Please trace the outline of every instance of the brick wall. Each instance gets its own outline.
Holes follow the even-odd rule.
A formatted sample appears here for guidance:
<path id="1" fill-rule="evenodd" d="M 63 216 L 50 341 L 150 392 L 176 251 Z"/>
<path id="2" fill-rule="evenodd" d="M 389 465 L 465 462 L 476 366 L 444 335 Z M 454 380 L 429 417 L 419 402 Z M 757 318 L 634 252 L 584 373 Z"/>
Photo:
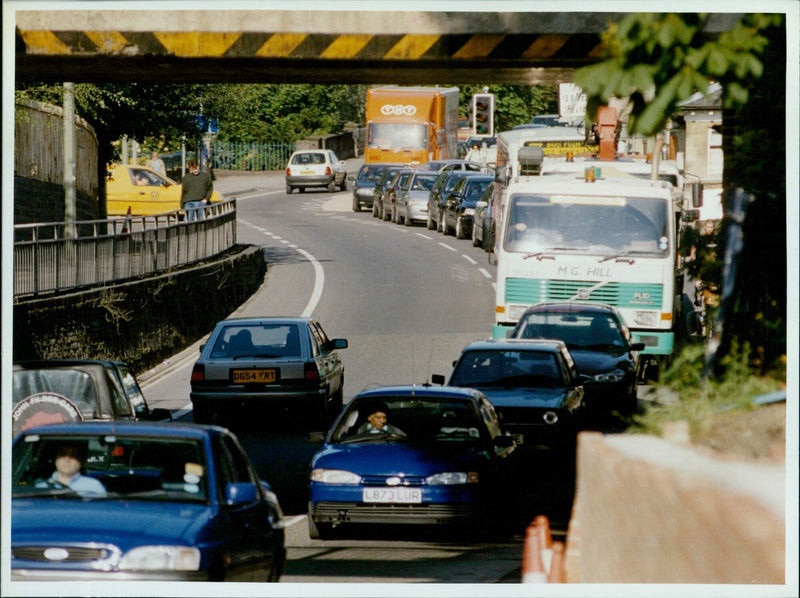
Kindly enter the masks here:
<path id="1" fill-rule="evenodd" d="M 712 461 L 705 473 L 695 467 L 697 461 L 710 460 L 702 456 L 686 459 L 681 451 L 674 467 L 658 466 L 646 458 L 636 437 L 615 439 L 614 446 L 600 433 L 582 433 L 579 439 L 576 494 L 568 535 L 566 565 L 567 583 L 783 584 L 785 573 L 785 519 L 763 501 L 719 483 L 707 472 L 735 467 L 734 478 L 750 487 L 780 485 L 752 475 L 751 464 Z M 677 450 L 673 444 L 654 437 L 646 440 L 655 456 Z M 762 465 L 756 468 L 758 475 L 769 468 Z M 617 450 L 627 442 L 631 451 Z"/>
<path id="2" fill-rule="evenodd" d="M 216 322 L 228 316 L 259 288 L 267 271 L 263 250 L 253 246 L 236 246 L 234 250 L 212 261 L 153 277 L 105 288 L 95 288 L 81 292 L 21 301 L 14 305 L 14 360 L 49 358 L 110 358 L 126 360 L 135 372 L 146 370 L 193 343 L 212 329 Z"/>

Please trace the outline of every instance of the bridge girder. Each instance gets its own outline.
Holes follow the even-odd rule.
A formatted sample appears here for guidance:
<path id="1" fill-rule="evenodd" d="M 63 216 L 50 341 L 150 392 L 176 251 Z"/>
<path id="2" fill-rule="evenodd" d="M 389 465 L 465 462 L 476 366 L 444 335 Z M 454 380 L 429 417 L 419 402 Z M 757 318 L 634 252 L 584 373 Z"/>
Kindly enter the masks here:
<path id="1" fill-rule="evenodd" d="M 603 53 L 601 33 L 625 13 L 483 12 L 427 12 L 272 10 L 176 11 L 20 10 L 15 13 L 16 37 L 16 78 L 25 80 L 52 81 L 199 83 L 225 82 L 268 83 L 384 83 L 419 84 L 440 82 L 537 84 L 569 81 L 575 68 L 601 60 Z M 712 14 L 705 31 L 712 35 L 730 27 L 741 14 Z"/>

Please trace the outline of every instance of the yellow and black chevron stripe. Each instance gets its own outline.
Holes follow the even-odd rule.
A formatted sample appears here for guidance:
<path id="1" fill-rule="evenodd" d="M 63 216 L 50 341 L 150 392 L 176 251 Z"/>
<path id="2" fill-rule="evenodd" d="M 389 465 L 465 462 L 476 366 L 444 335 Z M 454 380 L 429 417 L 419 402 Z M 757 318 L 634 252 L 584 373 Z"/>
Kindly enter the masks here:
<path id="1" fill-rule="evenodd" d="M 63 55 L 172 56 L 184 58 L 263 58 L 401 60 L 481 59 L 494 60 L 550 60 L 570 62 L 600 59 L 602 52 L 600 36 L 595 33 L 550 34 L 444 34 L 426 35 L 312 34 L 277 32 L 270 33 L 79 31 L 18 30 L 18 53 L 29 55 Z"/>

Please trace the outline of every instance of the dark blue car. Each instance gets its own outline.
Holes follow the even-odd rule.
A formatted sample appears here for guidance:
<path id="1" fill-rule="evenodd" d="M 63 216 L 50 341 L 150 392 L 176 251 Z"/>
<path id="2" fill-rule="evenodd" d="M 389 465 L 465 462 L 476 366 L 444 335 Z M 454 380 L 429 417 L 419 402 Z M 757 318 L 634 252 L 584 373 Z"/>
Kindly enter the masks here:
<path id="1" fill-rule="evenodd" d="M 284 532 L 280 504 L 265 482 L 259 481 L 236 437 L 224 428 L 186 424 L 88 422 L 31 428 L 15 438 L 12 453 L 11 550 L 12 581 L 68 580 L 73 581 L 151 580 L 178 581 L 279 581 L 285 561 Z"/>
<path id="2" fill-rule="evenodd" d="M 494 181 L 494 175 L 480 175 L 459 179 L 448 196 L 445 198 L 441 226 L 442 231 L 446 236 L 452 230 L 458 239 L 464 239 L 471 235 L 477 203 L 481 198 L 486 190 Z"/>
<path id="3" fill-rule="evenodd" d="M 451 386 L 475 388 L 485 394 L 497 410 L 503 427 L 515 436 L 517 443 L 528 447 L 544 449 L 573 449 L 578 424 L 576 417 L 581 406 L 584 393 L 583 385 L 588 378 L 578 373 L 574 362 L 565 344 L 556 340 L 490 339 L 471 343 L 465 348 L 455 364 L 448 383 Z"/>
<path id="4" fill-rule="evenodd" d="M 356 523 L 418 525 L 488 524 L 492 514 L 492 501 L 503 499 L 502 485 L 507 479 L 508 457 L 515 447 L 513 438 L 502 431 L 494 408 L 483 394 L 473 389 L 420 386 L 396 386 L 369 390 L 361 393 L 350 401 L 324 439 L 324 447 L 313 456 L 310 470 L 309 534 L 312 539 L 329 538 L 338 526 Z"/>

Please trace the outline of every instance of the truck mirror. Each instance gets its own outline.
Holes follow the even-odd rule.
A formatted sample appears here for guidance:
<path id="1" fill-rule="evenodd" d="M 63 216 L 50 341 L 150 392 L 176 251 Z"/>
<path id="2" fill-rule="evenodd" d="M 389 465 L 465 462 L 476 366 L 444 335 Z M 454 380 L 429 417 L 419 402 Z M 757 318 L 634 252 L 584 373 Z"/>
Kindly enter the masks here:
<path id="1" fill-rule="evenodd" d="M 699 208 L 703 206 L 703 194 L 704 188 L 702 183 L 694 183 L 691 185 L 692 195 L 692 206 L 695 208 Z"/>

